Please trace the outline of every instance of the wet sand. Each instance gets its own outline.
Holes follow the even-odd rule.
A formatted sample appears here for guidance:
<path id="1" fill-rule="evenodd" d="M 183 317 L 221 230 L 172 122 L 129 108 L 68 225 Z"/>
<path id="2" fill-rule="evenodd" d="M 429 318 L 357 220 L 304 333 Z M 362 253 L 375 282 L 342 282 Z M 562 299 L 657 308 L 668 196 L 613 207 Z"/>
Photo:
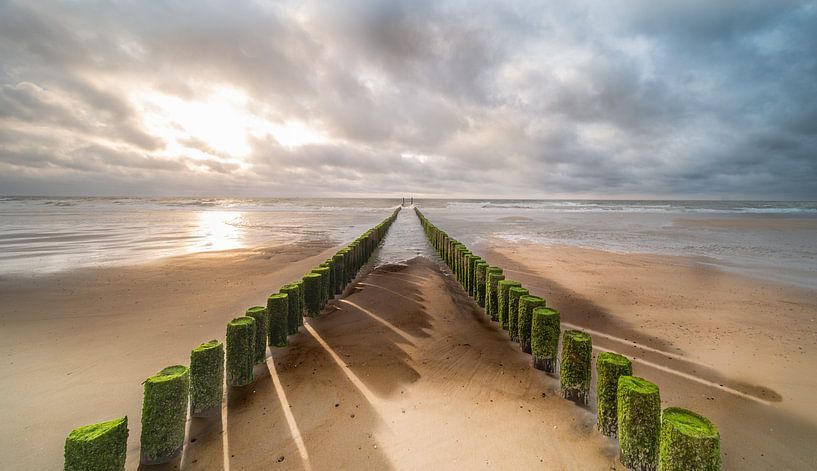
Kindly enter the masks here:
<path id="1" fill-rule="evenodd" d="M 703 259 L 637 254 L 623 254 L 572 247 L 556 247 L 498 242 L 485 250 L 489 262 L 505 268 L 506 278 L 518 280 L 562 313 L 563 327 L 570 325 L 590 330 L 597 351 L 612 350 L 635 359 L 634 372 L 660 385 L 663 407 L 673 405 L 691 408 L 711 418 L 721 428 L 724 469 L 817 469 L 817 397 L 813 392 L 817 387 L 817 292 L 720 271 Z"/>

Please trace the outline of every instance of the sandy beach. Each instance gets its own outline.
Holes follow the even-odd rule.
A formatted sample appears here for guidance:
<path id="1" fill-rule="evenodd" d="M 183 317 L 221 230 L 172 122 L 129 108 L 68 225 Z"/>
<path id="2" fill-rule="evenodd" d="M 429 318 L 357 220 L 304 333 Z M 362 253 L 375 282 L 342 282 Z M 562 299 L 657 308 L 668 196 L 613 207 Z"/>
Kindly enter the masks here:
<path id="1" fill-rule="evenodd" d="M 348 296 L 334 304 L 323 317 L 308 321 L 308 328 L 286 348 L 276 350 L 252 387 L 230 391 L 227 435 L 220 435 L 218 422 L 200 433 L 186 451 L 182 468 L 223 469 L 288 469 L 610 469 L 615 467 L 615 447 L 596 432 L 593 414 L 564 400 L 556 393 L 557 382 L 528 366 L 529 357 L 518 350 L 483 315 L 452 278 L 426 259 L 416 258 L 404 266 L 384 266 L 361 278 Z"/>
<path id="2" fill-rule="evenodd" d="M 189 363 L 190 349 L 213 338 L 223 340 L 227 321 L 244 313 L 246 308 L 263 303 L 267 295 L 278 290 L 281 285 L 298 278 L 338 249 L 327 243 L 314 243 L 242 250 L 193 254 L 127 267 L 91 268 L 27 278 L 7 277 L 0 279 L 0 317 L 2 321 L 0 403 L 6 425 L 0 429 L 0 469 L 56 469 L 61 467 L 64 437 L 75 427 L 128 414 L 130 431 L 128 460 L 129 468 L 137 467 L 143 380 L 168 365 Z"/>
<path id="3" fill-rule="evenodd" d="M 274 349 L 266 364 L 257 366 L 254 385 L 229 391 L 220 417 L 191 420 L 184 453 L 169 464 L 150 469 L 486 469 L 621 470 L 615 441 L 595 431 L 595 393 L 586 407 L 560 398 L 557 379 L 530 367 L 530 359 L 495 326 L 437 263 L 419 256 L 404 264 L 387 264 L 361 276 L 318 318 L 310 319 L 286 348 Z M 592 334 L 596 351 L 613 350 L 634 359 L 634 372 L 660 385 L 663 406 L 685 406 L 708 416 L 720 427 L 724 469 L 813 469 L 817 463 L 813 447 L 817 424 L 810 390 L 814 385 L 813 367 L 817 354 L 817 306 L 813 292 L 718 270 L 702 259 L 616 253 L 570 247 L 554 247 L 497 241 L 475 249 L 563 313 L 563 328 L 579 326 Z M 187 364 L 190 348 L 211 338 L 223 338 L 224 323 L 337 250 L 329 244 L 317 244 L 187 255 L 130 267 L 86 269 L 27 279 L 7 277 L 0 282 L 3 325 L 2 410 L 15 412 L 6 416 L 0 466 L 4 469 L 49 469 L 61 466 L 63 438 L 74 426 L 127 414 L 131 420 L 127 469 L 138 469 L 141 380 L 168 364 Z M 395 225 L 395 239 L 415 250 L 411 227 Z"/>
<path id="4" fill-rule="evenodd" d="M 563 328 L 569 325 L 590 331 L 596 347 L 621 353 L 634 359 L 634 371 L 660 385 L 663 406 L 677 405 L 695 410 L 714 420 L 722 433 L 723 469 L 815 469 L 817 456 L 813 446 L 817 433 L 817 417 L 814 394 L 817 356 L 817 299 L 816 292 L 717 270 L 704 259 L 638 254 L 624 254 L 565 246 L 555 247 L 500 242 L 487 252 L 488 261 L 505 268 L 507 279 L 515 279 L 546 299 L 549 305 L 561 311 Z"/>

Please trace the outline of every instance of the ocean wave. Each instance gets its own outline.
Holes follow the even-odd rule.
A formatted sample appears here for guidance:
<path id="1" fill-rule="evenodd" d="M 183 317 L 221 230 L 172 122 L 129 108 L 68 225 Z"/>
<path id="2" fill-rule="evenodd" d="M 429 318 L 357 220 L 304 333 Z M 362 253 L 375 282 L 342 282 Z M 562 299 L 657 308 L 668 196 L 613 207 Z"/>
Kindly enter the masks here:
<path id="1" fill-rule="evenodd" d="M 575 213 L 605 213 L 614 212 L 637 213 L 711 213 L 734 214 L 817 214 L 817 203 L 811 202 L 796 202 L 771 205 L 767 203 L 760 203 L 747 205 L 747 202 L 647 202 L 603 201 L 559 201 L 517 200 L 507 201 L 486 200 L 482 201 L 451 201 L 446 204 L 446 209 L 455 210 L 509 209 Z"/>

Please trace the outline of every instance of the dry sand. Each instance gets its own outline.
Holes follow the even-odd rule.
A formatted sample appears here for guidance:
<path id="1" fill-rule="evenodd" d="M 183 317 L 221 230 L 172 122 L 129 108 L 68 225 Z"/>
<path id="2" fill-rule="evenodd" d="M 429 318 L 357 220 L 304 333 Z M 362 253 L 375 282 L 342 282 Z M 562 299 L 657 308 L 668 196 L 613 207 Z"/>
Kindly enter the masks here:
<path id="1" fill-rule="evenodd" d="M 622 254 L 572 247 L 547 247 L 530 244 L 497 245 L 486 251 L 489 262 L 505 268 L 506 278 L 518 280 L 562 313 L 562 322 L 592 331 L 595 346 L 635 358 L 634 372 L 659 384 L 664 406 L 675 405 L 693 409 L 711 418 L 721 430 L 724 469 L 817 469 L 817 334 L 817 292 L 719 271 L 703 259 L 639 254 Z"/>

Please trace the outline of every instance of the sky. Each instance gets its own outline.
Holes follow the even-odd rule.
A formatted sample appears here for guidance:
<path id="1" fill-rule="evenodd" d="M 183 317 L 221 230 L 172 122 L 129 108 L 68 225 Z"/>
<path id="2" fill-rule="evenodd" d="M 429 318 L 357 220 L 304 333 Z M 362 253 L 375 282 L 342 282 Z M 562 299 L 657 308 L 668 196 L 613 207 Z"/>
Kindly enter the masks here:
<path id="1" fill-rule="evenodd" d="M 485 2 L 440 0 L 311 2 L 161 1 L 0 1 L 0 195 L 396 196 L 547 198 L 774 199 L 817 200 L 817 2 L 776 0 L 511 1 Z"/>

